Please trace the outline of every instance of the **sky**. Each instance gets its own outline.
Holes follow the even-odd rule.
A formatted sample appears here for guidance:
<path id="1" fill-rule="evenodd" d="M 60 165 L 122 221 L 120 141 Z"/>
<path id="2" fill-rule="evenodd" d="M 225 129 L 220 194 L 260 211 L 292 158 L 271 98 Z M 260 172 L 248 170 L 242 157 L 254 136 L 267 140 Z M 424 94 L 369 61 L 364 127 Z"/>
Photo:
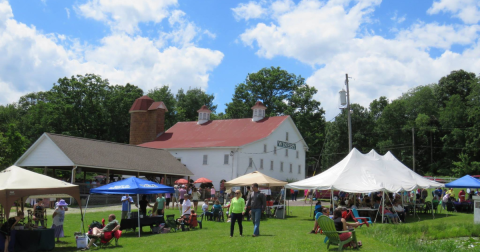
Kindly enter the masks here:
<path id="1" fill-rule="evenodd" d="M 480 64 L 480 1 L 476 0 L 359 0 L 355 1 L 343 0 L 270 0 L 250 1 L 216 0 L 39 0 L 0 0 L 0 105 L 16 102 L 23 95 L 32 92 L 49 90 L 59 78 L 80 74 L 95 73 L 115 84 L 123 85 L 129 83 L 139 86 L 146 93 L 152 88 L 168 85 L 175 94 L 178 89 L 200 88 L 215 95 L 214 103 L 218 104 L 217 113 L 225 111 L 225 103 L 230 102 L 236 85 L 245 81 L 247 74 L 256 72 L 265 67 L 277 66 L 291 73 L 304 77 L 308 85 L 316 87 L 319 91 L 315 98 L 321 102 L 328 121 L 339 113 L 339 91 L 344 88 L 345 74 L 350 75 L 350 101 L 367 107 L 372 100 L 384 96 L 393 100 L 415 86 L 434 83 L 452 71 L 462 69 L 479 74 Z"/>

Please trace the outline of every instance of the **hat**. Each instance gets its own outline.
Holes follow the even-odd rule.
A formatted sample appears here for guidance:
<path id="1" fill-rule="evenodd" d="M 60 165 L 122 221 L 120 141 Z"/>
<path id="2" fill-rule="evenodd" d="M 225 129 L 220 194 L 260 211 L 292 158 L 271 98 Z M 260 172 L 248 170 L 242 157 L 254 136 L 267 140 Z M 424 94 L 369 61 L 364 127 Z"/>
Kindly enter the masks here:
<path id="1" fill-rule="evenodd" d="M 68 206 L 68 204 L 64 201 L 66 200 L 61 199 L 57 204 L 57 206 Z"/>

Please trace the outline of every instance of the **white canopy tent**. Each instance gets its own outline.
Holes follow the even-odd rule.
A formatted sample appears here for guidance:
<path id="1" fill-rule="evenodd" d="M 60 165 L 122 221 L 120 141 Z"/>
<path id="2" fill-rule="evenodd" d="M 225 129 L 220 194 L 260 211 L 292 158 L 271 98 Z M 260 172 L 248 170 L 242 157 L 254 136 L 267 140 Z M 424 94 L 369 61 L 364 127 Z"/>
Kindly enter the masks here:
<path id="1" fill-rule="evenodd" d="M 332 190 L 338 190 L 351 193 L 365 193 L 382 191 L 383 192 L 391 192 L 395 193 L 403 191 L 411 191 L 418 188 L 426 189 L 440 187 L 444 187 L 443 184 L 425 178 L 414 172 L 394 157 L 392 153 L 388 152 L 383 156 L 372 150 L 368 154 L 363 154 L 354 147 L 351 152 L 341 161 L 327 170 L 320 174 L 303 180 L 292 183 L 286 185 L 286 188 L 299 189 Z"/>

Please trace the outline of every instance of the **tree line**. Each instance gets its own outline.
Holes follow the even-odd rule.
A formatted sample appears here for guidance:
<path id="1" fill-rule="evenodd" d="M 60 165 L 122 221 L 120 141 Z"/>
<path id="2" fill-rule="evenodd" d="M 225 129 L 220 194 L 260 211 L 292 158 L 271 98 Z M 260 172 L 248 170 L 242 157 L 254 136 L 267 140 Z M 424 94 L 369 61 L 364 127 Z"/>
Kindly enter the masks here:
<path id="1" fill-rule="evenodd" d="M 227 103 L 225 111 L 218 113 L 214 95 L 197 88 L 185 90 L 180 89 L 174 94 L 169 86 L 161 86 L 145 92 L 134 84 L 113 85 L 99 75 L 91 74 L 60 78 L 49 91 L 30 93 L 21 97 L 18 102 L 0 106 L 0 168 L 5 168 L 14 163 L 43 132 L 49 132 L 123 143 L 128 143 L 130 122 L 129 110 L 135 99 L 145 94 L 157 101 L 163 101 L 168 109 L 165 119 L 166 129 L 181 121 L 197 121 L 197 109 L 206 104 L 212 111 L 211 120 L 253 117 L 251 107 L 259 100 L 266 104 L 266 116 L 291 115 L 309 148 L 306 161 L 312 172 L 319 173 L 344 158 L 348 152 L 347 111 L 343 111 L 330 122 L 326 122 L 325 113 L 320 102 L 314 98 L 318 91 L 306 83 L 304 78 L 277 67 L 270 67 L 248 74 L 244 82 L 237 84 L 231 102 Z M 480 173 L 480 80 L 475 74 L 460 70 L 452 72 L 435 83 L 413 88 L 395 100 L 390 101 L 383 96 L 371 102 L 368 108 L 355 103 L 351 105 L 352 117 L 353 146 L 364 153 L 374 149 L 381 154 L 390 151 L 406 165 L 412 167 L 414 150 L 416 171 L 425 175 L 447 175 L 458 176 L 468 173 Z M 412 148 L 412 128 L 415 140 L 415 149 Z"/>

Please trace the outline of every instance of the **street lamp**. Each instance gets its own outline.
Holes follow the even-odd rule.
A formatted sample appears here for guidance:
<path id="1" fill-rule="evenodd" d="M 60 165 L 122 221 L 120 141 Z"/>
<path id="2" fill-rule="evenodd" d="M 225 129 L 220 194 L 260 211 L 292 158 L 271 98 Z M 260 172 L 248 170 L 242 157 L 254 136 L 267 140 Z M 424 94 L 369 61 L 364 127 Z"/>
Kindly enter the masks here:
<path id="1" fill-rule="evenodd" d="M 342 109 L 347 109 L 348 113 L 348 126 L 349 146 L 349 153 L 352 149 L 352 139 L 351 120 L 351 111 L 352 113 L 350 106 L 350 96 L 348 78 L 348 74 L 346 74 L 346 78 L 345 83 L 347 91 L 346 89 L 346 92 L 343 88 L 340 92 L 339 90 L 340 98 L 340 103 L 342 107 L 339 108 Z"/>

